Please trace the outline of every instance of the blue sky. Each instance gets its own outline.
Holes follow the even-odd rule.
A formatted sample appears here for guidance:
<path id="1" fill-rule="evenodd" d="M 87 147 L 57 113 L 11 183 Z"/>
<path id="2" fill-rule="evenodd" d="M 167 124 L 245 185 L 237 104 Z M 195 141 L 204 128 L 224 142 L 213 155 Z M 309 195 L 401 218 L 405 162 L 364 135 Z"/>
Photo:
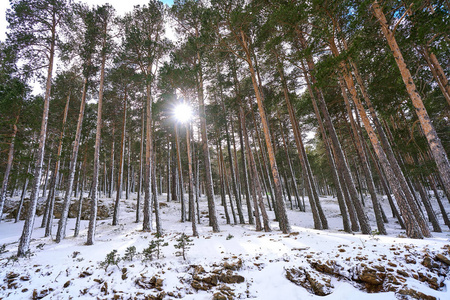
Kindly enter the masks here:
<path id="1" fill-rule="evenodd" d="M 90 0 L 83 0 L 79 2 L 85 2 L 91 4 L 91 5 L 109 3 L 116 8 L 117 12 L 121 15 L 126 12 L 131 11 L 134 5 L 140 4 L 144 4 L 148 3 L 148 0 Z M 6 11 L 9 7 L 9 0 L 0 0 L 0 40 L 3 41 L 6 39 L 7 22 L 6 21 Z M 162 2 L 172 6 L 173 0 L 162 0 Z"/>

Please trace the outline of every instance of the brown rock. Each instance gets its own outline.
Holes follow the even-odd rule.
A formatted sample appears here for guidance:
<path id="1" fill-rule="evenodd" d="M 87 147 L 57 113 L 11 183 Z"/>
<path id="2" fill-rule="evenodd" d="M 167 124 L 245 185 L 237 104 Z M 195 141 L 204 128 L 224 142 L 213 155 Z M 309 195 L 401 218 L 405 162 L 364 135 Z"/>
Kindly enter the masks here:
<path id="1" fill-rule="evenodd" d="M 203 290 L 207 291 L 207 290 L 211 289 L 212 285 L 209 284 L 201 281 L 193 280 L 191 284 L 192 287 L 197 290 Z"/>
<path id="2" fill-rule="evenodd" d="M 444 263 L 449 266 L 450 266 L 450 259 L 449 259 L 443 255 L 441 254 L 437 254 L 436 257 L 436 259 Z"/>
<path id="3" fill-rule="evenodd" d="M 363 269 L 359 275 L 359 279 L 362 281 L 371 285 L 380 285 L 384 282 L 385 274 L 384 274 L 380 272 L 376 272 L 378 271 L 367 267 Z"/>
<path id="4" fill-rule="evenodd" d="M 231 284 L 234 283 L 240 283 L 245 281 L 245 279 L 243 276 L 236 274 L 232 274 L 229 272 L 225 273 L 222 273 L 219 277 L 218 279 L 222 282 Z"/>
<path id="5" fill-rule="evenodd" d="M 231 270 L 239 270 L 242 266 L 242 260 L 239 258 L 238 260 L 233 262 L 229 262 L 227 261 L 223 263 L 223 267 L 226 269 Z"/>
<path id="6" fill-rule="evenodd" d="M 427 300 L 436 300 L 437 298 L 433 296 L 427 295 L 421 292 L 411 289 L 407 287 L 405 287 L 397 292 L 398 294 L 408 296 L 414 299 Z"/>
<path id="7" fill-rule="evenodd" d="M 286 269 L 286 278 L 295 284 L 299 285 L 303 287 L 316 295 L 324 296 L 333 293 L 334 286 L 329 282 L 331 282 L 330 278 L 325 277 L 321 274 L 312 269 L 307 270 L 301 267 L 297 268 Z"/>
<path id="8" fill-rule="evenodd" d="M 217 274 L 211 273 L 209 274 L 194 274 L 193 279 L 197 281 L 203 282 L 211 285 L 216 286 L 218 283 L 219 276 Z"/>
<path id="9" fill-rule="evenodd" d="M 213 300 L 228 300 L 228 297 L 222 293 L 221 292 L 217 292 L 213 294 Z"/>

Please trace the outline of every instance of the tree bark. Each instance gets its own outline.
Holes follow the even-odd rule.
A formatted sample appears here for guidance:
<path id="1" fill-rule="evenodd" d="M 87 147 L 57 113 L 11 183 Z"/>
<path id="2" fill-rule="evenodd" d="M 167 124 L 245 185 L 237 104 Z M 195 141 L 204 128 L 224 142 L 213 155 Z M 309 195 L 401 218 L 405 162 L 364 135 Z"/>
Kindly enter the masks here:
<path id="1" fill-rule="evenodd" d="M 9 147 L 8 154 L 8 158 L 6 168 L 4 174 L 1 191 L 0 192 L 0 221 L 1 223 L 3 213 L 3 209 L 6 198 L 6 194 L 7 190 L 9 177 L 13 161 L 14 155 L 14 149 L 15 139 L 18 129 L 16 124 L 17 124 L 19 117 L 19 115 L 17 115 L 15 122 L 13 126 L 13 132 L 11 136 L 11 141 Z"/>
<path id="2" fill-rule="evenodd" d="M 104 83 L 105 75 L 106 53 L 107 32 L 108 26 L 106 20 L 103 25 L 102 32 L 103 37 L 102 44 L 102 54 L 100 72 L 100 78 L 99 95 L 97 112 L 96 135 L 95 141 L 94 152 L 92 188 L 91 196 L 90 215 L 87 238 L 87 245 L 93 245 L 95 241 L 95 231 L 97 218 L 98 200 L 98 180 L 100 168 L 99 161 L 100 147 L 101 139 L 102 117 L 103 95 Z"/>
<path id="3" fill-rule="evenodd" d="M 187 151 L 188 161 L 189 183 L 189 211 L 190 219 L 192 226 L 193 236 L 194 236 L 198 237 L 198 233 L 196 225 L 195 209 L 194 194 L 194 187 L 193 182 L 194 180 L 192 163 L 190 134 L 190 125 L 186 123 L 186 137 Z"/>
<path id="4" fill-rule="evenodd" d="M 123 184 L 123 178 L 125 154 L 125 141 L 126 131 L 127 109 L 127 89 L 125 88 L 124 100 L 123 109 L 122 127 L 121 142 L 120 154 L 119 163 L 119 172 L 117 182 L 117 187 L 116 198 L 114 208 L 113 219 L 112 224 L 113 226 L 118 225 L 119 221 L 119 214 L 120 200 L 122 196 Z"/>
<path id="5" fill-rule="evenodd" d="M 18 256 L 23 257 L 27 255 L 30 250 L 30 244 L 36 212 L 39 188 L 41 177 L 46 142 L 47 128 L 52 77 L 56 40 L 56 28 L 57 22 L 56 17 L 56 13 L 52 12 L 51 36 L 49 54 L 49 63 L 47 71 L 46 89 L 44 99 L 44 104 L 42 121 L 39 139 L 39 146 L 36 154 L 36 158 L 32 188 L 30 199 L 30 203 L 19 244 L 18 249 Z"/>
<path id="6" fill-rule="evenodd" d="M 197 52 L 198 68 L 198 81 L 197 79 L 198 86 L 197 86 L 199 106 L 200 128 L 202 139 L 203 161 L 204 162 L 206 182 L 206 191 L 208 204 L 209 220 L 210 226 L 212 226 L 213 232 L 220 232 L 220 226 L 219 228 L 216 212 L 214 197 L 214 191 L 212 175 L 211 167 L 210 156 L 208 145 L 208 141 L 206 123 L 206 116 L 204 100 L 203 89 L 203 78 L 200 52 Z"/>

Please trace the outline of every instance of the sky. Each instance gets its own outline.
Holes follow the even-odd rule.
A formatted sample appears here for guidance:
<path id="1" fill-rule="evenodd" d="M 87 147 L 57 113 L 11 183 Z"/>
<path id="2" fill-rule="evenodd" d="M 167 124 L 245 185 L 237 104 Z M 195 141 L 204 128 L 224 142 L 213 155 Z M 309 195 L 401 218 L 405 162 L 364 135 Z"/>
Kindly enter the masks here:
<path id="1" fill-rule="evenodd" d="M 92 5 L 98 5 L 106 3 L 109 3 L 115 8 L 119 15 L 122 15 L 127 12 L 132 10 L 133 6 L 140 4 L 140 5 L 148 3 L 148 0 L 108 0 L 110 1 L 104 0 L 90 0 L 88 1 L 79 1 L 82 2 L 86 2 Z M 0 0 L 0 41 L 4 41 L 6 38 L 7 25 L 6 18 L 6 10 L 10 7 L 9 0 Z M 162 0 L 162 2 L 172 6 L 173 0 Z"/>

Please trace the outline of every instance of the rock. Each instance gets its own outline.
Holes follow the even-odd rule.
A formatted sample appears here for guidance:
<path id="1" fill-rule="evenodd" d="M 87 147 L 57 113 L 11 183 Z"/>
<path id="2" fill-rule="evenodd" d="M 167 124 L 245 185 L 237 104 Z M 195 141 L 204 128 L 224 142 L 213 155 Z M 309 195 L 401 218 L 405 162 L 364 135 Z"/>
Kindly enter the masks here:
<path id="1" fill-rule="evenodd" d="M 436 257 L 437 260 L 441 261 L 441 262 L 446 264 L 446 265 L 450 266 L 450 259 L 449 259 L 443 255 L 441 254 L 437 254 Z"/>
<path id="2" fill-rule="evenodd" d="M 154 277 L 148 278 L 144 277 L 136 279 L 135 282 L 135 284 L 144 289 L 153 289 L 162 290 L 163 283 L 163 279 L 157 278 L 156 276 L 152 276 Z"/>
<path id="3" fill-rule="evenodd" d="M 63 288 L 66 288 L 70 286 L 71 282 L 70 280 L 66 282 L 63 286 Z"/>
<path id="4" fill-rule="evenodd" d="M 33 290 L 32 299 L 34 300 L 41 299 L 45 297 L 50 294 L 53 290 L 54 289 L 51 288 L 42 290 L 39 292 L 35 289 Z"/>
<path id="5" fill-rule="evenodd" d="M 286 269 L 286 278 L 295 284 L 303 287 L 313 294 L 321 296 L 325 296 L 331 294 L 333 291 L 334 287 L 331 283 L 331 279 L 323 275 L 312 269 L 308 269 L 300 267 L 296 268 Z"/>
<path id="6" fill-rule="evenodd" d="M 201 281 L 193 280 L 191 284 L 192 287 L 197 290 L 204 290 L 206 291 L 212 288 L 212 285 L 209 284 Z"/>
<path id="7" fill-rule="evenodd" d="M 384 282 L 385 274 L 380 272 L 377 272 L 377 270 L 366 267 L 365 268 L 364 267 L 359 275 L 359 280 L 360 280 L 371 285 L 380 285 Z"/>
<path id="8" fill-rule="evenodd" d="M 227 261 L 223 263 L 223 267 L 224 269 L 233 270 L 240 270 L 238 269 L 242 268 L 242 260 L 239 258 L 238 260 L 233 262 L 229 262 Z"/>
<path id="9" fill-rule="evenodd" d="M 213 294 L 213 300 L 228 300 L 228 297 L 221 292 L 217 292 Z"/>
<path id="10" fill-rule="evenodd" d="M 335 271 L 336 269 L 336 262 L 331 260 L 329 260 L 325 263 L 323 263 L 319 260 L 320 261 L 314 261 L 310 262 L 311 266 L 318 271 L 324 273 L 331 275 L 339 275 L 339 273 Z"/>
<path id="11" fill-rule="evenodd" d="M 82 272 L 81 272 L 79 276 L 80 278 L 84 278 L 92 275 L 93 273 L 93 271 L 91 270 L 86 270 Z"/>
<path id="12" fill-rule="evenodd" d="M 423 260 L 421 264 L 426 267 L 430 269 L 435 268 L 439 268 L 439 264 L 436 263 L 432 258 L 427 255 Z"/>
<path id="13" fill-rule="evenodd" d="M 230 272 L 226 272 L 228 273 L 223 273 L 219 276 L 219 280 L 222 282 L 227 283 L 240 283 L 245 281 L 245 278 L 242 276 L 237 274 L 233 274 Z"/>
<path id="14" fill-rule="evenodd" d="M 437 298 L 433 296 L 427 295 L 423 293 L 407 287 L 404 287 L 404 288 L 398 291 L 397 290 L 397 294 L 404 295 L 410 297 L 414 299 L 427 300 L 437 300 Z"/>
<path id="15" fill-rule="evenodd" d="M 198 281 L 215 286 L 217 286 L 219 278 L 220 277 L 216 274 L 211 273 L 209 274 L 203 274 L 205 275 L 199 274 L 194 274 L 193 277 L 194 280 Z"/>

